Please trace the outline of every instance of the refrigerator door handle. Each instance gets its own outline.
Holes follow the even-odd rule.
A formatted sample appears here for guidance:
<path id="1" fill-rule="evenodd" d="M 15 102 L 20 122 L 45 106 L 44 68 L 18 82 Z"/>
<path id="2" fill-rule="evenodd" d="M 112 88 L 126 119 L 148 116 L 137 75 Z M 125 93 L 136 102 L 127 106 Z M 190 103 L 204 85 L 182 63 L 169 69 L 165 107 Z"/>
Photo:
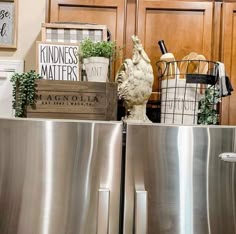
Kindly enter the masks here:
<path id="1" fill-rule="evenodd" d="M 98 194 L 98 207 L 97 224 L 97 234 L 108 234 L 109 218 L 109 205 L 110 193 L 109 189 L 99 189 Z"/>
<path id="2" fill-rule="evenodd" d="M 221 160 L 228 162 L 236 162 L 236 153 L 228 152 L 224 153 L 222 153 L 218 156 L 222 159 Z"/>
<path id="3" fill-rule="evenodd" d="M 137 190 L 135 196 L 135 234 L 147 234 L 147 230 L 148 212 L 148 200 L 147 191 L 143 190 Z"/>

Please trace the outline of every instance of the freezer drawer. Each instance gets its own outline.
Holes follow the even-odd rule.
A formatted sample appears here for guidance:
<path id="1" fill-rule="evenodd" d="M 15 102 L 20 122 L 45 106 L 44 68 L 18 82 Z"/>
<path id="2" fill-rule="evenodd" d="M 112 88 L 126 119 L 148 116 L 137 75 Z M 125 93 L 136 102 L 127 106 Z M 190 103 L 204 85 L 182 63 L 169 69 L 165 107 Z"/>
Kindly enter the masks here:
<path id="1" fill-rule="evenodd" d="M 235 140 L 235 127 L 215 127 L 167 126 L 155 124 L 143 125 L 128 124 L 127 128 L 126 151 L 125 190 L 124 225 L 124 234 L 212 234 L 232 234 L 236 233 L 236 206 L 235 202 L 236 194 L 235 154 L 228 154 L 228 152 L 236 153 Z"/>
<path id="2" fill-rule="evenodd" d="M 122 124 L 118 122 L 114 123 L 106 122 L 67 121 L 31 120 L 14 120 L 0 119 L 0 234 L 110 234 L 119 233 L 121 163 L 122 149 Z"/>

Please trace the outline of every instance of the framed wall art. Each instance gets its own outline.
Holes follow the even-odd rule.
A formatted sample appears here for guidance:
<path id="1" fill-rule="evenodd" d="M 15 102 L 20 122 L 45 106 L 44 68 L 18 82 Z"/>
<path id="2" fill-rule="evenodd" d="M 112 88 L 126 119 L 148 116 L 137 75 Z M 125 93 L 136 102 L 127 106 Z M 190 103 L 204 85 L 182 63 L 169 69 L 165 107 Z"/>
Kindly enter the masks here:
<path id="1" fill-rule="evenodd" d="M 0 48 L 16 48 L 17 38 L 16 39 L 17 29 L 17 0 L 0 0 Z"/>

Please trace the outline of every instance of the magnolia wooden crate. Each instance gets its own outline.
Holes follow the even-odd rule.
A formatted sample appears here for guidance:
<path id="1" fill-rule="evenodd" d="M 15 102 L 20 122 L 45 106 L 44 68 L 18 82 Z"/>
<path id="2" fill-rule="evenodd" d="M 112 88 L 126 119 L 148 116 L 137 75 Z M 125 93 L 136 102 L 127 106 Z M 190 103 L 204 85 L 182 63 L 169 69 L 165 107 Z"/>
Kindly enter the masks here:
<path id="1" fill-rule="evenodd" d="M 112 82 L 103 83 L 99 82 L 66 81 L 44 80 L 37 80 L 36 83 L 36 103 L 35 108 L 27 107 L 27 117 L 32 118 L 44 118 L 67 119 L 97 120 L 117 120 L 117 84 Z"/>

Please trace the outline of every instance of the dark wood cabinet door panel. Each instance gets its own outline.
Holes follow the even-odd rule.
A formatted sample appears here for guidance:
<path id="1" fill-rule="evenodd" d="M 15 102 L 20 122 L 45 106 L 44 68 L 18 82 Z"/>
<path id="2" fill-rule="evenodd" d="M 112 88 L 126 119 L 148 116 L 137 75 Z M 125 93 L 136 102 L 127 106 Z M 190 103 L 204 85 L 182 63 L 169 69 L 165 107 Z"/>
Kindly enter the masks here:
<path id="1" fill-rule="evenodd" d="M 116 40 L 118 45 L 122 47 L 125 43 L 125 31 L 124 29 L 126 25 L 125 21 L 126 17 L 126 0 L 51 0 L 49 6 L 49 12 L 50 10 L 49 19 L 50 22 L 73 22 L 82 23 L 101 24 L 106 25 L 111 33 L 112 40 Z M 122 60 L 122 56 L 116 60 L 115 70 L 117 70 L 120 65 Z"/>
<path id="2" fill-rule="evenodd" d="M 224 98 L 223 102 L 222 111 L 222 124 L 236 125 L 236 3 L 223 3 L 223 28 L 222 59 L 225 64 L 225 67 L 231 81 L 231 83 L 235 91 L 234 92 L 233 91 L 231 96 Z"/>
<path id="3" fill-rule="evenodd" d="M 205 55 L 206 59 L 211 59 L 211 49 L 213 14 L 212 16 L 213 8 L 213 3 L 209 2 L 166 1 L 150 1 L 140 0 L 137 13 L 137 32 L 152 62 L 155 76 L 155 82 L 153 88 L 153 92 L 157 91 L 158 85 L 156 63 L 159 60 L 161 53 L 157 43 L 160 39 L 164 40 L 169 51 L 173 53 L 178 61 L 181 59 L 192 51 Z"/>

